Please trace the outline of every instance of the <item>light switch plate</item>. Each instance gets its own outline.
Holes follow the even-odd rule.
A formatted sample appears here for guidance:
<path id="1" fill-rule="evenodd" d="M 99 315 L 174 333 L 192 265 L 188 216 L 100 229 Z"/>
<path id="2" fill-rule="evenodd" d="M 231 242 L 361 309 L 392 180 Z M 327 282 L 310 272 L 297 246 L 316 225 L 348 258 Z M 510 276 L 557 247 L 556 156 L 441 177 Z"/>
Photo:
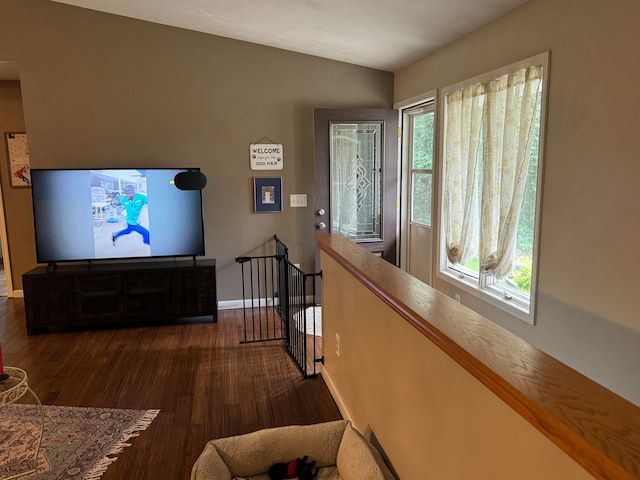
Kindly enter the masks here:
<path id="1" fill-rule="evenodd" d="M 307 205 L 307 194 L 290 194 L 290 207 L 306 207 Z"/>

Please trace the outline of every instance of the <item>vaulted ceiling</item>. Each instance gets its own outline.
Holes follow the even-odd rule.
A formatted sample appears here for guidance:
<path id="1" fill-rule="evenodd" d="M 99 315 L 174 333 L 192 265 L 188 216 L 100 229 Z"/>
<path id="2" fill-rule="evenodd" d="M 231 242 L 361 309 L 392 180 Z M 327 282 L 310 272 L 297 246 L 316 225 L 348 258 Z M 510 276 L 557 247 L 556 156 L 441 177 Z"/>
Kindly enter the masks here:
<path id="1" fill-rule="evenodd" d="M 457 39 L 526 2 L 525 0 L 253 0 L 52 0 L 61 3 L 147 21 L 250 42 L 387 71 L 394 71 Z M 9 65 L 0 63 L 0 80 L 3 70 L 10 69 Z"/>
<path id="2" fill-rule="evenodd" d="M 251 42 L 393 72 L 430 52 L 474 30 L 523 3 L 527 0 L 252 0 L 54 0 L 58 2 L 143 20 Z"/>

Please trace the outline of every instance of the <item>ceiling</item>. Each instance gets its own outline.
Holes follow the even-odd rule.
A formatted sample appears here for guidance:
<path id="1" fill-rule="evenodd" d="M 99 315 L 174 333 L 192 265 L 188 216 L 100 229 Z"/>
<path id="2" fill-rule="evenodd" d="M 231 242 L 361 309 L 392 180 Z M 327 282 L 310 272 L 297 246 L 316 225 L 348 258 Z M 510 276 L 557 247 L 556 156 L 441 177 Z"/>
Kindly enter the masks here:
<path id="1" fill-rule="evenodd" d="M 269 46 L 392 72 L 457 39 L 526 2 L 528 0 L 260 0 L 122 0 L 52 0 L 61 3 Z M 0 62 L 0 80 L 6 70 L 13 76 L 10 65 Z"/>

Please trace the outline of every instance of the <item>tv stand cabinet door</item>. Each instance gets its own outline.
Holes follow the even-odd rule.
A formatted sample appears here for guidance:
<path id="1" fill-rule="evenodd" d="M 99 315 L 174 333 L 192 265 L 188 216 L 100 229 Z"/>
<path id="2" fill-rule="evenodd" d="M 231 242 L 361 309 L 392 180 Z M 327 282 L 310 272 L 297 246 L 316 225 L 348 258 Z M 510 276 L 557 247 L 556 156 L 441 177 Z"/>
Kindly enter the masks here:
<path id="1" fill-rule="evenodd" d="M 37 275 L 39 274 L 30 275 L 24 274 L 23 279 L 23 287 L 25 302 L 26 328 L 29 335 L 43 331 L 48 331 L 49 327 L 64 327 L 74 322 L 73 305 L 73 278 L 66 276 L 52 276 L 47 274 Z"/>
<path id="2" fill-rule="evenodd" d="M 123 313 L 122 290 L 122 276 L 118 273 L 85 273 L 74 277 L 75 286 L 74 291 L 76 315 L 78 320 L 85 324 L 101 323 L 105 321 L 111 321 L 120 319 Z"/>
<path id="3" fill-rule="evenodd" d="M 217 322 L 217 302 L 216 273 L 215 264 L 211 265 L 197 265 L 191 268 L 180 269 L 175 271 L 176 299 L 176 306 L 179 315 L 184 316 L 213 315 L 213 322 Z"/>
<path id="4" fill-rule="evenodd" d="M 148 316 L 169 316 L 174 313 L 173 288 L 171 284 L 171 276 L 169 271 L 158 271 L 151 274 L 148 272 L 130 272 L 125 277 L 125 312 L 128 317 L 132 318 Z"/>

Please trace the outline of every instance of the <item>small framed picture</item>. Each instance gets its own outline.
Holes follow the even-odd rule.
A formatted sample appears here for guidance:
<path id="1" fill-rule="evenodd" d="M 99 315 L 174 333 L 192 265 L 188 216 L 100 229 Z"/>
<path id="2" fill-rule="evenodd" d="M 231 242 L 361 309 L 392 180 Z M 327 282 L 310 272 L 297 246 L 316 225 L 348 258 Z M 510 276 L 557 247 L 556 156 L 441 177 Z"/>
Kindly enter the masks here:
<path id="1" fill-rule="evenodd" d="M 254 185 L 254 198 L 255 212 L 282 212 L 282 177 L 254 177 L 253 181 Z"/>

